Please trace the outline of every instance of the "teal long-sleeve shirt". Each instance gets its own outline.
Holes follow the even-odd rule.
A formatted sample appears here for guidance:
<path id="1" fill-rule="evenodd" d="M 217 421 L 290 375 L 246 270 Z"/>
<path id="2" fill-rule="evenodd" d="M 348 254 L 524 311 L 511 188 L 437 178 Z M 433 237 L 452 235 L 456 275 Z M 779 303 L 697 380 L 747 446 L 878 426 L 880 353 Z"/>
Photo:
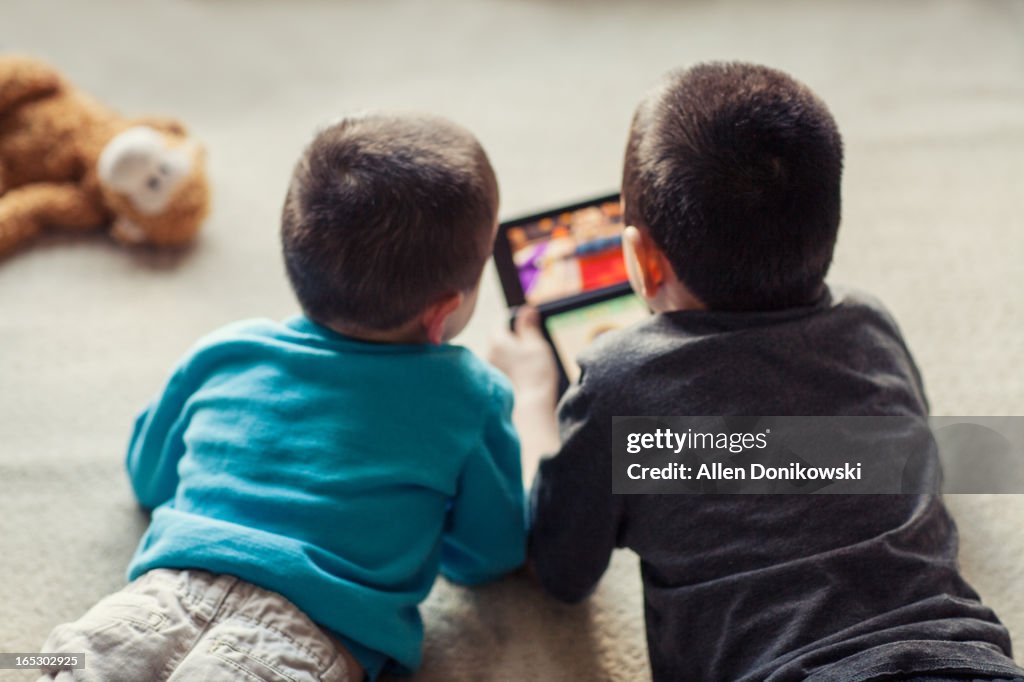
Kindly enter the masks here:
<path id="1" fill-rule="evenodd" d="M 525 518 L 518 440 L 511 424 L 512 391 L 504 377 L 461 346 L 372 344 L 344 337 L 301 316 L 279 323 L 261 320 L 233 324 L 202 339 L 178 366 L 160 395 L 137 419 L 127 454 L 128 475 L 140 504 L 155 511 L 127 572 L 130 580 L 153 568 L 194 568 L 233 575 L 283 595 L 347 644 L 373 680 L 387 664 L 398 671 L 413 671 L 420 662 L 423 628 L 418 609 L 439 572 L 458 583 L 473 584 L 495 579 L 524 562 Z"/>

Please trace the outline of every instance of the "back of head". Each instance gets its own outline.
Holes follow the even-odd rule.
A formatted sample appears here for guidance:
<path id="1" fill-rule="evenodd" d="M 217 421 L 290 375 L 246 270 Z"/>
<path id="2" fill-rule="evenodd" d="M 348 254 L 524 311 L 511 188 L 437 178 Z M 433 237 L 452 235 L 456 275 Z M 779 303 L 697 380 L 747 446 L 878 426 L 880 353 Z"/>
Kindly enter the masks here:
<path id="1" fill-rule="evenodd" d="M 835 123 L 824 103 L 803 85 L 782 72 L 762 66 L 739 63 L 709 63 L 670 73 L 662 84 L 641 103 L 635 115 L 626 152 L 622 189 L 627 223 L 646 227 L 678 276 L 708 308 L 726 310 L 769 310 L 811 303 L 822 294 L 839 226 L 842 143 Z"/>
<path id="2" fill-rule="evenodd" d="M 291 284 L 306 314 L 319 322 L 348 329 L 381 331 L 397 328 L 444 295 L 473 289 L 490 252 L 499 196 L 494 174 L 483 148 L 468 131 L 444 119 L 429 116 L 374 114 L 348 117 L 319 132 L 305 150 L 294 171 L 283 210 L 281 235 L 286 268 Z"/>

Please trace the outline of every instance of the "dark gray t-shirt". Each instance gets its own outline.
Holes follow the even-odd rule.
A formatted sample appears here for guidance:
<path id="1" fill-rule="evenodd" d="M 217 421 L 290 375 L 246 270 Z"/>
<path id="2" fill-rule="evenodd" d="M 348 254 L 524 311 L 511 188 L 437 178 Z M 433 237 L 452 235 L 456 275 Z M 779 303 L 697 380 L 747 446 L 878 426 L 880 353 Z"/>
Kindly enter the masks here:
<path id="1" fill-rule="evenodd" d="M 611 495 L 611 417 L 618 415 L 925 415 L 928 409 L 919 374 L 892 318 L 877 301 L 861 294 L 830 292 L 815 306 L 770 313 L 679 312 L 657 315 L 640 325 L 602 337 L 581 359 L 582 377 L 559 404 L 562 450 L 542 463 L 532 491 L 531 555 L 542 584 L 552 595 L 571 602 L 586 597 L 600 579 L 614 547 L 628 547 L 640 556 L 650 660 L 655 681 L 704 680 L 735 682 L 804 680 L 853 682 L 909 673 L 966 673 L 1007 677 L 1024 674 L 1011 660 L 1009 633 L 958 573 L 956 527 L 939 497 L 918 495 L 727 496 L 723 495 Z"/>

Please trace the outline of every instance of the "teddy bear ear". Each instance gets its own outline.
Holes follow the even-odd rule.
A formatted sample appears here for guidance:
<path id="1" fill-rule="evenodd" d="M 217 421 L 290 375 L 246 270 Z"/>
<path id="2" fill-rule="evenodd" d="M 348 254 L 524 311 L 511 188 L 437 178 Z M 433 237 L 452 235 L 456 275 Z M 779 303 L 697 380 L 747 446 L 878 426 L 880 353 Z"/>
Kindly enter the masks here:
<path id="1" fill-rule="evenodd" d="M 135 121 L 135 125 L 149 127 L 161 132 L 177 136 L 187 136 L 188 132 L 185 126 L 180 121 L 171 118 L 155 117 L 146 117 Z"/>
<path id="2" fill-rule="evenodd" d="M 169 118 L 163 131 L 176 135 L 187 136 L 188 132 L 185 126 L 180 122 Z"/>

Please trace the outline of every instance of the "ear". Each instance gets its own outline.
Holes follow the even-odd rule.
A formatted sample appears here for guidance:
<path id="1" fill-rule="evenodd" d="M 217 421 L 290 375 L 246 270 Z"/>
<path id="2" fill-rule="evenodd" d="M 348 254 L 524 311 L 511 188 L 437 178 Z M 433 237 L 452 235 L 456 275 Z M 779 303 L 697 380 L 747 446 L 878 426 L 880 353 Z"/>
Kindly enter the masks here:
<path id="1" fill-rule="evenodd" d="M 444 340 L 445 323 L 449 317 L 462 303 L 465 295 L 461 292 L 449 294 L 427 307 L 420 317 L 421 324 L 426 334 L 428 342 L 434 345 L 440 345 Z"/>
<path id="2" fill-rule="evenodd" d="M 627 273 L 632 287 L 644 299 L 653 299 L 658 293 L 665 281 L 665 275 L 661 262 L 661 253 L 648 234 L 634 226 L 626 226 L 623 235 L 623 256 L 626 263 Z"/>

